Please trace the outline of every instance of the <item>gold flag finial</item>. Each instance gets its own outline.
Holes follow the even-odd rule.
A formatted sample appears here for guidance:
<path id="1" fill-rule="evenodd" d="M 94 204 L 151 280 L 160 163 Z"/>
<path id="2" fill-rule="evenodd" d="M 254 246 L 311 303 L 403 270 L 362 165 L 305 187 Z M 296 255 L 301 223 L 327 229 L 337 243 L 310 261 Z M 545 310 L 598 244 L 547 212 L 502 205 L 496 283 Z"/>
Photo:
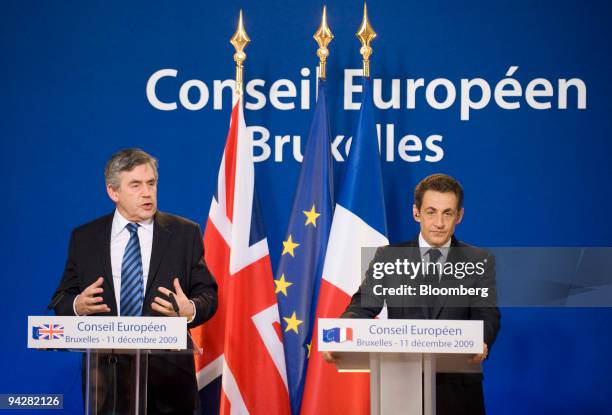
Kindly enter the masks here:
<path id="1" fill-rule="evenodd" d="M 244 28 L 243 21 L 243 14 L 241 9 L 240 11 L 238 25 L 237 29 L 233 36 L 231 37 L 230 42 L 234 47 L 236 51 L 233 58 L 236 63 L 236 92 L 239 97 L 241 97 L 243 92 L 243 63 L 246 59 L 246 54 L 244 50 L 250 40 Z"/>
<path id="2" fill-rule="evenodd" d="M 326 11 L 326 6 L 324 6 L 321 24 L 319 28 L 313 37 L 319 46 L 317 51 L 317 55 L 320 61 L 319 65 L 320 71 L 320 78 L 325 80 L 326 76 L 326 61 L 329 54 L 329 50 L 327 47 L 334 37 L 332 32 L 327 24 Z"/>
<path id="3" fill-rule="evenodd" d="M 370 76 L 370 70 L 369 59 L 373 51 L 370 45 L 371 41 L 377 36 L 376 32 L 373 29 L 369 21 L 367 13 L 367 5 L 368 4 L 364 3 L 364 13 L 362 22 L 360 27 L 356 35 L 362 45 L 360 49 L 360 53 L 363 59 L 363 76 L 368 77 Z"/>

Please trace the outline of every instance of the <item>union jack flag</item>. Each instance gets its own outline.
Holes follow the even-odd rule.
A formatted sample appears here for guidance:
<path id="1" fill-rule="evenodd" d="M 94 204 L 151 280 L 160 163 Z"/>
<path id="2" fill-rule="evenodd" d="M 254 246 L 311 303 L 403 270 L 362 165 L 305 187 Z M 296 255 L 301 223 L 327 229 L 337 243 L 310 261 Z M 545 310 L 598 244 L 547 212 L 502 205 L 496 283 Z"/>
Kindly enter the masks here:
<path id="1" fill-rule="evenodd" d="M 208 408 L 223 415 L 236 414 L 246 414 L 285 415 L 290 413 L 289 400 L 283 343 L 268 246 L 261 219 L 255 191 L 255 171 L 252 153 L 252 138 L 247 134 L 241 102 L 239 99 L 232 110 L 230 127 L 218 175 L 217 186 L 211 205 L 204 235 L 205 258 L 207 265 L 218 282 L 219 307 L 214 317 L 204 325 L 195 330 L 195 336 L 203 342 L 203 356 L 196 361 L 196 365 L 199 389 L 204 389 L 202 396 L 203 409 Z M 204 396 L 211 396 L 205 390 L 212 388 L 221 375 L 221 388 L 215 394 L 220 403 L 213 406 Z"/>
<path id="2" fill-rule="evenodd" d="M 64 326 L 57 324 L 43 324 L 34 328 L 33 339 L 48 340 L 59 340 L 63 338 L 64 334 Z"/>

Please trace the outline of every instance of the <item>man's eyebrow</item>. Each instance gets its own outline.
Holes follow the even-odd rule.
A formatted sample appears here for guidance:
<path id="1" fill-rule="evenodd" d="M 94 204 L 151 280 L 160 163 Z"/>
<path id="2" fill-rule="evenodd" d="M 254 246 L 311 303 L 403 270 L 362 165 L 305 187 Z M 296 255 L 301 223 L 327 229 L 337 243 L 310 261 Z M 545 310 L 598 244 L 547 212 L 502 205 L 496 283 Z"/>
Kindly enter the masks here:
<path id="1" fill-rule="evenodd" d="M 425 207 L 425 211 L 426 210 L 438 211 L 438 209 L 432 206 L 427 206 L 429 207 Z M 453 212 L 455 209 L 449 207 L 449 208 L 444 209 L 443 212 Z"/>

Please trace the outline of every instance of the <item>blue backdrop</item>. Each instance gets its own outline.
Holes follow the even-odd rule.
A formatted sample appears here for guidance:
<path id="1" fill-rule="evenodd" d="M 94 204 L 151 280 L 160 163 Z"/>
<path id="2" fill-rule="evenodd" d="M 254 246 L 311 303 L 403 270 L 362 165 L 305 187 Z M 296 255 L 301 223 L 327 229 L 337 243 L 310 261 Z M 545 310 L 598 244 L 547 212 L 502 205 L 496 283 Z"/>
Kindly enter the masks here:
<path id="1" fill-rule="evenodd" d="M 231 112 L 228 88 L 214 102 L 214 83 L 234 77 L 233 50 L 227 41 L 234 32 L 239 8 L 245 11 L 245 25 L 252 42 L 247 48 L 245 80 L 262 79 L 254 88 L 266 97 L 262 109 L 246 109 L 246 123 L 269 133 L 270 157 L 262 146 L 254 149 L 264 159 L 256 165 L 259 187 L 274 268 L 276 268 L 300 165 L 293 156 L 294 135 L 306 139 L 315 102 L 316 45 L 311 37 L 320 22 L 322 2 L 242 1 L 123 2 L 77 2 L 5 1 L 0 5 L 0 176 L 5 180 L 0 249 L 3 301 L 0 302 L 6 332 L 2 336 L 0 393 L 64 393 L 68 410 L 81 409 L 78 357 L 26 350 L 26 315 L 41 315 L 61 277 L 71 228 L 113 210 L 104 190 L 103 164 L 116 149 L 139 146 L 160 158 L 159 208 L 205 223 Z M 612 246 L 611 73 L 612 6 L 606 1 L 372 1 L 369 5 L 370 21 L 380 36 L 373 42 L 372 76 L 381 80 L 383 101 L 392 98 L 392 79 L 398 79 L 399 108 L 377 109 L 384 154 L 393 149 L 394 161 L 383 161 L 387 215 L 392 243 L 413 237 L 418 229 L 411 219 L 412 189 L 423 176 L 441 171 L 459 178 L 466 191 L 465 218 L 456 235 L 477 246 Z M 502 329 L 486 368 L 486 406 L 492 414 L 539 413 L 610 413 L 609 374 L 612 373 L 612 309 L 503 309 Z M 328 20 L 336 39 L 330 45 L 328 98 L 332 138 L 341 135 L 338 155 L 345 155 L 346 140 L 353 132 L 358 111 L 345 109 L 347 69 L 360 69 L 359 45 L 354 35 L 361 21 L 362 3 L 348 0 L 328 1 Z M 495 87 L 513 65 L 522 94 L 505 102 L 520 102 L 519 109 L 504 109 L 495 100 Z M 493 91 L 484 109 L 471 109 L 468 120 L 461 117 L 461 100 L 482 98 L 479 87 L 465 95 L 462 81 L 482 78 Z M 452 98 L 440 87 L 428 99 L 425 88 L 434 79 L 446 79 L 456 89 L 456 98 L 448 109 L 436 109 L 430 103 Z M 160 79 L 153 91 L 160 102 L 177 103 L 175 110 L 158 110 L 146 90 L 151 77 L 163 68 L 177 70 L 175 76 Z M 420 161 L 403 161 L 397 146 L 410 133 L 421 140 L 423 149 L 409 154 L 420 155 Z M 567 109 L 561 108 L 559 80 L 577 78 L 584 83 L 584 109 L 578 88 L 568 88 Z M 409 104 L 408 80 L 423 78 L 425 86 L 417 90 L 412 109 Z M 427 136 L 441 135 L 435 144 L 442 154 L 437 161 L 427 161 L 425 157 L 440 155 L 426 146 Z M 543 78 L 553 87 L 549 94 L 545 83 L 529 87 L 531 80 Z M 296 87 L 296 98 L 282 98 L 282 91 Z M 278 137 L 292 136 L 283 148 L 275 148 Z M 262 103 L 260 94 L 247 97 L 252 106 Z M 551 109 L 535 109 L 537 102 L 551 102 Z M 388 146 L 389 129 L 394 129 L 394 146 Z M 295 109 L 277 109 L 282 103 L 295 103 Z M 334 163 L 339 178 L 345 163 Z"/>

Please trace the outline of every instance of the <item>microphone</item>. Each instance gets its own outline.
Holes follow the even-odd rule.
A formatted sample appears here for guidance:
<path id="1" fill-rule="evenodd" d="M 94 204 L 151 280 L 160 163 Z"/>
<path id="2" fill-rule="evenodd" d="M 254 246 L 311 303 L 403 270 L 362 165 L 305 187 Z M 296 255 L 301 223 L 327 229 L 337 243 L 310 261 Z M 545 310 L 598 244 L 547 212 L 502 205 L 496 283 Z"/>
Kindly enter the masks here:
<path id="1" fill-rule="evenodd" d="M 172 307 L 177 316 L 181 316 L 179 314 L 179 309 L 180 311 L 178 304 L 175 297 L 175 294 L 172 292 L 169 293 L 169 298 L 172 305 Z"/>
<path id="2" fill-rule="evenodd" d="M 55 294 L 52 298 L 50 303 L 47 306 L 47 311 L 53 310 L 59 303 L 63 298 L 66 292 L 65 290 L 61 290 L 56 293 Z"/>

